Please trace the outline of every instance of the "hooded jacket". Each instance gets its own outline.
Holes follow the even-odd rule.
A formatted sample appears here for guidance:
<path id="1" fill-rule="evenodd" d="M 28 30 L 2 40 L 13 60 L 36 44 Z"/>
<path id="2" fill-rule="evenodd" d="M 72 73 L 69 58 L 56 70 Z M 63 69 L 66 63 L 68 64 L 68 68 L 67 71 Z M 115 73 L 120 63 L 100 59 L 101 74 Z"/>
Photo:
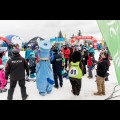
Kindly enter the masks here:
<path id="1" fill-rule="evenodd" d="M 105 77 L 109 68 L 109 62 L 108 58 L 106 58 L 102 59 L 102 60 L 98 62 L 97 69 L 97 75 L 101 77 Z"/>
<path id="2" fill-rule="evenodd" d="M 25 79 L 25 70 L 26 70 L 28 77 L 29 75 L 29 70 L 28 65 L 25 59 L 23 58 L 18 54 L 14 55 L 10 58 L 12 59 L 9 59 L 6 65 L 5 72 L 5 77 L 7 80 L 9 75 L 10 75 L 10 79 L 14 81 L 19 80 Z"/>

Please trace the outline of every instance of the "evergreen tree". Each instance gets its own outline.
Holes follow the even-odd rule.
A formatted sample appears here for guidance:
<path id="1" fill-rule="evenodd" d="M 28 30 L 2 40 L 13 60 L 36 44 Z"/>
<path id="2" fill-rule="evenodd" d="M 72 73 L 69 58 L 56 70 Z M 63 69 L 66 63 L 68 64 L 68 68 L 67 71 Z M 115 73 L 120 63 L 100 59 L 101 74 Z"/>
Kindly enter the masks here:
<path id="1" fill-rule="evenodd" d="M 59 38 L 63 38 L 62 32 L 60 30 L 58 37 Z"/>
<path id="2" fill-rule="evenodd" d="M 79 30 L 78 35 L 78 36 L 82 36 L 81 30 Z"/>
<path id="3" fill-rule="evenodd" d="M 73 34 L 71 38 L 72 39 L 76 36 Z"/>

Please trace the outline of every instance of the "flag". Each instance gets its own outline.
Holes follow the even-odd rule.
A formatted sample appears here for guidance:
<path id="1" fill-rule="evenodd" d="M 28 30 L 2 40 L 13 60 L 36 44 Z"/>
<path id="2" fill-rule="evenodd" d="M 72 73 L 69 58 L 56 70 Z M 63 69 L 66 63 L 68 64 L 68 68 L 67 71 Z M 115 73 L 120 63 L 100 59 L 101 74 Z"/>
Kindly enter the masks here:
<path id="1" fill-rule="evenodd" d="M 113 61 L 115 68 L 117 78 L 119 85 L 120 83 L 120 20 L 97 20 L 98 25 L 103 36 L 105 41 L 106 41 L 108 47 L 110 52 L 113 59 Z"/>

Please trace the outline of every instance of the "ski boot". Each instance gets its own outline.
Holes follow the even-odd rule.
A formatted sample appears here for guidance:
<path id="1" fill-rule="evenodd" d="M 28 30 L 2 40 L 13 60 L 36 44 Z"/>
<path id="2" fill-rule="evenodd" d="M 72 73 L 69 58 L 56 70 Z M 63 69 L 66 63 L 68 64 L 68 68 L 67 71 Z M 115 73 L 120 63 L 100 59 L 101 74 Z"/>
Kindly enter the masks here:
<path id="1" fill-rule="evenodd" d="M 7 92 L 7 89 L 3 89 L 2 92 Z"/>
<path id="2" fill-rule="evenodd" d="M 26 75 L 25 81 L 30 82 L 28 75 L 27 77 Z"/>
<path id="3" fill-rule="evenodd" d="M 2 93 L 3 92 L 0 88 L 0 93 Z"/>

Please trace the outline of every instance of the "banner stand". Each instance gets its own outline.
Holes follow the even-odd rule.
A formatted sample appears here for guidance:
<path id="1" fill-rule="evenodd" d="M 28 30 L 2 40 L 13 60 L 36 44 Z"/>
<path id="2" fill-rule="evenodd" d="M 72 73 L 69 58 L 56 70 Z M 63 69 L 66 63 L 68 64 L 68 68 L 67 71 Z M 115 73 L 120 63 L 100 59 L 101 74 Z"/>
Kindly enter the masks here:
<path id="1" fill-rule="evenodd" d="M 116 90 L 117 87 L 120 87 L 120 85 L 116 85 L 114 88 L 114 89 L 111 95 L 107 98 L 104 100 L 108 100 L 118 97 L 120 97 L 120 95 L 118 95 L 114 96 L 115 93 L 119 91 L 120 91 L 120 89 Z"/>

